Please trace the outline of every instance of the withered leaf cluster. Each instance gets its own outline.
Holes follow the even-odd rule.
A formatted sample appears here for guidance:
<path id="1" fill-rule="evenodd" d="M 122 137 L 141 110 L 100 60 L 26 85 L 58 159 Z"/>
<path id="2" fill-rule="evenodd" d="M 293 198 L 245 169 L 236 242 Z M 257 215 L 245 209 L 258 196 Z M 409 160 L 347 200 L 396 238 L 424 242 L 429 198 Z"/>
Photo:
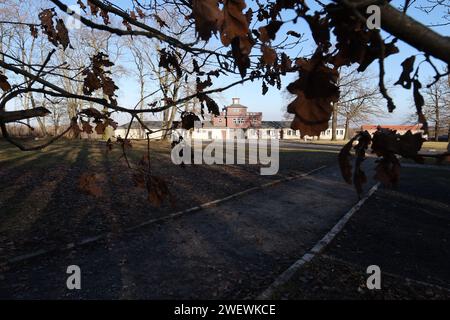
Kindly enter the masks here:
<path id="1" fill-rule="evenodd" d="M 178 78 L 182 78 L 182 70 L 180 66 L 176 52 L 170 51 L 166 51 L 166 49 L 161 49 L 160 51 L 159 49 L 160 56 L 159 67 L 162 67 L 169 71 L 174 70 L 176 71 L 176 74 Z"/>
<path id="2" fill-rule="evenodd" d="M 195 21 L 196 30 L 200 38 L 206 41 L 210 39 L 213 34 L 219 31 L 221 40 L 223 45 L 232 47 L 232 53 L 242 77 L 246 75 L 247 70 L 250 65 L 249 55 L 252 49 L 254 42 L 249 31 L 249 22 L 248 17 L 242 12 L 246 8 L 246 4 L 244 0 L 228 0 L 224 1 L 223 9 L 219 9 L 219 0 L 192 0 L 192 16 Z"/>
<path id="3" fill-rule="evenodd" d="M 0 73 L 0 88 L 4 91 L 9 91 L 11 88 L 11 86 L 9 82 L 8 81 L 8 77 L 1 72 Z"/>
<path id="4" fill-rule="evenodd" d="M 376 160 L 375 174 L 374 178 L 387 186 L 391 187 L 397 185 L 400 175 L 400 162 L 398 156 L 414 160 L 419 163 L 423 163 L 423 158 L 418 154 L 424 141 L 420 132 L 415 134 L 410 131 L 403 135 L 401 135 L 394 130 L 379 127 L 375 133 L 371 136 L 367 131 L 361 132 L 349 141 L 341 150 L 338 158 L 342 176 L 347 183 L 351 184 L 353 183 L 359 195 L 363 193 L 363 185 L 367 180 L 366 176 L 361 166 L 366 156 L 366 151 L 370 146 L 373 153 L 380 158 Z M 355 167 L 352 174 L 352 148 L 355 152 Z"/>
<path id="5" fill-rule="evenodd" d="M 194 128 L 195 127 L 195 123 L 196 121 L 200 121 L 200 118 L 194 113 L 185 111 L 181 113 L 181 125 L 183 129 L 189 130 Z"/>
<path id="6" fill-rule="evenodd" d="M 199 100 L 202 104 L 201 103 L 202 109 L 202 115 L 204 112 L 205 106 L 208 111 L 208 113 L 218 116 L 220 113 L 219 107 L 217 103 L 211 98 L 208 95 L 204 94 L 199 94 L 198 96 Z"/>
<path id="7" fill-rule="evenodd" d="M 43 32 L 47 35 L 48 39 L 53 45 L 57 46 L 61 44 L 64 50 L 70 45 L 70 41 L 68 31 L 62 19 L 58 19 L 56 13 L 54 9 L 45 9 L 39 13 L 39 17 L 41 25 Z M 37 35 L 37 31 L 34 27 L 29 29 L 34 37 Z M 56 23 L 55 25 L 54 18 L 56 18 Z"/>
<path id="8" fill-rule="evenodd" d="M 115 96 L 115 92 L 118 88 L 115 84 L 113 80 L 110 76 L 111 71 L 107 70 L 114 65 L 109 59 L 107 54 L 100 52 L 92 57 L 91 62 L 91 67 L 83 70 L 84 80 L 83 89 L 83 93 L 87 95 L 92 95 L 93 92 L 97 90 L 102 89 L 104 95 L 108 96 L 111 103 L 116 104 L 117 103 L 114 97 Z"/>
<path id="9" fill-rule="evenodd" d="M 113 129 L 117 129 L 118 124 L 110 117 L 109 113 L 103 113 L 94 108 L 88 108 L 83 110 L 79 111 L 81 128 L 78 123 L 78 118 L 76 117 L 72 119 L 71 124 L 71 129 L 75 137 L 78 137 L 80 133 L 84 132 L 88 134 L 94 133 L 94 129 L 97 134 L 104 134 L 106 127 L 111 126 Z M 91 118 L 94 125 L 95 123 L 95 130 L 91 122 Z"/>
<path id="10" fill-rule="evenodd" d="M 310 60 L 302 59 L 298 59 L 296 63 L 299 70 L 299 78 L 287 87 L 289 93 L 297 95 L 294 101 L 289 104 L 287 109 L 289 113 L 296 114 L 291 126 L 295 130 L 300 130 L 302 137 L 307 135 L 312 136 L 318 136 L 320 133 L 328 128 L 328 124 L 333 108 L 331 103 L 339 101 L 339 89 L 336 83 L 339 75 L 336 69 L 326 66 L 322 55 L 318 52 Z"/>
<path id="11" fill-rule="evenodd" d="M 133 179 L 135 186 L 139 188 L 146 189 L 148 193 L 147 199 L 153 206 L 160 207 L 166 198 L 167 198 L 173 207 L 175 201 L 166 182 L 162 177 L 156 176 L 151 174 L 151 170 L 150 161 L 148 154 L 147 154 L 142 157 L 134 171 L 133 175 Z"/>

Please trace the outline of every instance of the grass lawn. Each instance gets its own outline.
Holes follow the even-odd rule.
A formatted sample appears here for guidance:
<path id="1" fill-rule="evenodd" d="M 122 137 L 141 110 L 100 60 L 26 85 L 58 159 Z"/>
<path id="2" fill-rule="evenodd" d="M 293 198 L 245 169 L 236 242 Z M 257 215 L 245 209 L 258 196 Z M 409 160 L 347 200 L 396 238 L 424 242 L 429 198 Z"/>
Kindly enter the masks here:
<path id="1" fill-rule="evenodd" d="M 445 151 L 447 150 L 448 142 L 443 142 L 427 141 L 423 143 L 422 149 L 428 150 L 429 149 L 433 149 L 439 151 Z M 334 145 L 341 146 L 345 145 L 348 141 L 349 140 L 330 141 L 332 140 L 315 140 L 308 143 L 311 143 L 309 144 L 330 145 Z"/>
<path id="2" fill-rule="evenodd" d="M 430 149 L 443 150 L 447 150 L 448 142 L 441 142 L 429 141 L 425 141 L 423 145 L 423 149 Z"/>
<path id="3" fill-rule="evenodd" d="M 315 140 L 310 142 L 308 142 L 312 144 L 327 145 L 333 145 L 342 146 L 346 144 L 349 140 L 340 140 L 336 141 L 328 140 Z"/>

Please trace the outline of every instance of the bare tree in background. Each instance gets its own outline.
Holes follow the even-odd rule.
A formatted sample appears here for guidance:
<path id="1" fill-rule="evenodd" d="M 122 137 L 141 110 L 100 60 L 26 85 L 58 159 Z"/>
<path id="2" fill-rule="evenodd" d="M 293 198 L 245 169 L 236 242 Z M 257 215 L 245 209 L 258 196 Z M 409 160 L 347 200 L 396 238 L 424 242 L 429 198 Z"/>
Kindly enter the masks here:
<path id="1" fill-rule="evenodd" d="M 439 136 L 442 132 L 448 132 L 450 129 L 450 86 L 447 78 L 441 78 L 429 87 L 425 88 L 423 91 L 425 102 L 423 108 L 423 112 L 428 119 L 429 123 L 433 125 L 434 136 L 434 140 L 438 142 Z M 450 136 L 449 141 L 450 143 Z"/>
<path id="2" fill-rule="evenodd" d="M 355 69 L 343 68 L 340 73 L 340 76 L 337 83 L 340 90 L 340 97 L 337 103 L 333 103 L 332 124 L 332 141 L 336 140 L 336 129 L 338 124 L 339 118 L 343 119 L 345 131 L 345 139 L 350 139 L 350 126 L 369 121 L 374 117 L 384 117 L 383 108 L 379 105 L 382 98 L 378 90 L 376 78 L 368 73 L 361 74 Z"/>

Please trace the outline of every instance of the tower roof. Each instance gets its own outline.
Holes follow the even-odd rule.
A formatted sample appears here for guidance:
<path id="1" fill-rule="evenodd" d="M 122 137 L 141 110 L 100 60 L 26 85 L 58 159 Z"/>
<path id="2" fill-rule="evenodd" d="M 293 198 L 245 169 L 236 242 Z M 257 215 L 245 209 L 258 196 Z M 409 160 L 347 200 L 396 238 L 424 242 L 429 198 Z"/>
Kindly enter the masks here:
<path id="1" fill-rule="evenodd" d="M 232 98 L 232 104 L 226 107 L 227 108 L 231 107 L 234 108 L 247 108 L 247 107 L 241 104 L 240 103 L 240 98 Z"/>

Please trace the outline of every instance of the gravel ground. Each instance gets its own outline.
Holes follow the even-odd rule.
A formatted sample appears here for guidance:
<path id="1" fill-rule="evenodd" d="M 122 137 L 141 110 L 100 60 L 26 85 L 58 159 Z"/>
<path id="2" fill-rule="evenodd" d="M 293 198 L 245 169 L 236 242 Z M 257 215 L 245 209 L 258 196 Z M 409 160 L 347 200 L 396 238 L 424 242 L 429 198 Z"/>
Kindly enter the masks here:
<path id="1" fill-rule="evenodd" d="M 235 193 L 294 173 L 305 172 L 323 165 L 336 164 L 336 153 L 325 150 L 321 152 L 291 148 L 282 148 L 280 155 L 280 170 L 277 176 L 260 176 L 258 165 L 189 165 L 184 168 L 173 165 L 170 159 L 170 146 L 166 143 L 152 142 L 151 153 L 152 169 L 155 175 L 164 177 L 175 200 L 174 206 L 166 202 L 160 207 L 154 207 L 147 200 L 146 191 L 135 187 L 132 178 L 132 173 L 127 167 L 118 147 L 108 154 L 104 144 L 92 141 L 61 141 L 42 151 L 27 153 L 21 152 L 5 142 L 0 142 L 0 256 L 0 262 L 15 256 L 28 253 L 43 248 L 49 248 L 73 242 L 105 232 L 121 234 L 124 228 L 138 224 L 149 219 L 160 217 Z M 81 175 L 86 172 L 97 172 L 106 179 L 101 185 L 104 195 L 97 199 L 80 191 L 78 181 Z M 136 164 L 145 152 L 145 143 L 136 142 L 127 153 L 132 164 Z"/>

